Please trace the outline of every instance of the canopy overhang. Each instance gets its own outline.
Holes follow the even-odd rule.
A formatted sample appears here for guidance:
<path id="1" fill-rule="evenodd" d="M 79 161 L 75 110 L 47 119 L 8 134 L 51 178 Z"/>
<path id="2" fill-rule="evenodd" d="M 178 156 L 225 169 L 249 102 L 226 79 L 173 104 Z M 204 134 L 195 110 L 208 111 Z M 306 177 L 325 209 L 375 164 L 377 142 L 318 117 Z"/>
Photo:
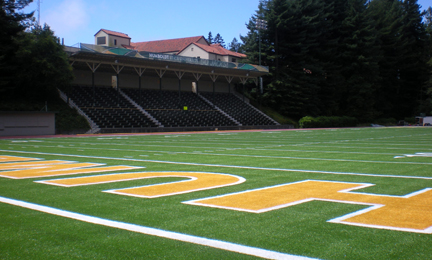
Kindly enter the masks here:
<path id="1" fill-rule="evenodd" d="M 153 74 L 157 75 L 157 71 L 165 71 L 167 77 L 171 75 L 175 76 L 178 71 L 184 73 L 184 78 L 194 78 L 193 74 L 201 74 L 205 78 L 218 78 L 218 81 L 226 80 L 223 78 L 231 78 L 232 82 L 241 81 L 248 79 L 256 79 L 269 73 L 268 67 L 248 64 L 214 61 L 195 58 L 172 55 L 153 53 L 139 52 L 122 48 L 114 48 L 91 45 L 80 45 L 80 48 L 70 47 L 65 47 L 66 52 L 68 53 L 69 59 L 75 69 L 89 70 L 90 64 L 98 64 L 98 72 L 103 71 L 113 72 L 113 66 L 119 66 L 124 68 L 121 73 L 137 73 L 137 68 L 146 69 L 146 74 Z"/>

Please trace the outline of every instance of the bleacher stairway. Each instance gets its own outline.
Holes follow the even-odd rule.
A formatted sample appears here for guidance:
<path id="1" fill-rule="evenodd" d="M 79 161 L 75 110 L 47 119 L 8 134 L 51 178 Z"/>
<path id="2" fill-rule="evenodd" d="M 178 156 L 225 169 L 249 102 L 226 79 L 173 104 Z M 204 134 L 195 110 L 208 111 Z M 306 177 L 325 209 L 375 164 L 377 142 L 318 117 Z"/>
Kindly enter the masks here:
<path id="1" fill-rule="evenodd" d="M 279 124 L 249 104 L 232 94 L 224 93 L 201 93 L 149 90 L 126 88 L 119 90 L 109 87 L 102 87 L 74 86 L 68 95 L 59 90 L 64 100 L 83 114 L 92 125 L 92 132 L 140 132 L 196 130 L 235 129 L 255 128 L 259 126 L 266 126 L 270 128 Z"/>

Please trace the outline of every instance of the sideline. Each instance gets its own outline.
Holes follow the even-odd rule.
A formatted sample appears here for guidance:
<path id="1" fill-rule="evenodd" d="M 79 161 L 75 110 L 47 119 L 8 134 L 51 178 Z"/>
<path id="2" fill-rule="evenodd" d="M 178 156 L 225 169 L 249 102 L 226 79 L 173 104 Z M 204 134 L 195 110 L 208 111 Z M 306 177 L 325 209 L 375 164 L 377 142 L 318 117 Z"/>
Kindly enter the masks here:
<path id="1" fill-rule="evenodd" d="M 215 248 L 238 253 L 248 255 L 269 259 L 276 259 L 299 260 L 314 259 L 307 257 L 299 256 L 282 253 L 259 248 L 246 246 L 238 244 L 218 240 L 195 236 L 169 231 L 122 222 L 115 221 L 82 214 L 63 210 L 50 207 L 12 199 L 4 197 L 0 197 L 0 202 L 46 213 L 63 217 L 89 223 L 125 230 L 143 234 L 165 238 Z"/>
<path id="2" fill-rule="evenodd" d="M 362 160 L 346 159 L 324 158 L 295 157 L 291 156 L 274 156 L 256 155 L 234 154 L 225 154 L 202 152 L 180 152 L 160 151 L 142 150 L 120 149 L 112 148 L 108 148 L 104 150 L 111 151 L 128 151 L 145 153 L 146 152 L 156 153 L 177 154 L 195 155 L 214 156 L 239 157 L 262 158 L 283 159 L 302 160 L 325 161 L 345 162 L 364 163 L 394 164 L 424 165 L 432 165 L 432 163 L 426 162 L 411 162 L 389 161 L 380 161 Z M 99 150 L 101 148 L 74 146 L 64 147 L 44 145 L 37 145 L 38 147 L 51 148 L 76 149 Z M 395 159 L 400 158 L 404 158 L 405 155 L 401 156 L 400 155 L 393 154 Z M 415 155 L 406 155 L 406 157 L 416 157 Z M 432 157 L 432 156 L 421 156 L 422 157 Z M 112 145 L 121 145 L 119 144 L 109 144 Z M 130 144 L 129 146 L 138 146 Z M 276 150 L 268 150 L 271 151 L 278 151 Z M 259 149 L 252 149 L 255 150 L 261 150 Z M 151 146 L 157 146 L 156 144 Z M 417 157 L 420 157 L 418 154 Z M 22 145 L 21 143 L 18 145 Z"/>
<path id="3" fill-rule="evenodd" d="M 228 133 L 251 132 L 284 131 L 303 130 L 299 129 L 292 128 L 294 129 L 261 129 L 239 130 L 225 130 L 203 131 L 196 131 L 174 132 L 160 132 L 126 133 L 116 133 L 94 134 L 87 134 L 65 135 L 49 135 L 27 136 L 0 136 L 0 140 L 3 139 L 25 139 L 29 138 L 33 139 L 40 138 L 47 138 L 45 139 L 54 138 L 58 138 L 91 137 L 105 137 L 128 136 L 134 136 L 157 135 L 174 135 L 195 134 Z"/>

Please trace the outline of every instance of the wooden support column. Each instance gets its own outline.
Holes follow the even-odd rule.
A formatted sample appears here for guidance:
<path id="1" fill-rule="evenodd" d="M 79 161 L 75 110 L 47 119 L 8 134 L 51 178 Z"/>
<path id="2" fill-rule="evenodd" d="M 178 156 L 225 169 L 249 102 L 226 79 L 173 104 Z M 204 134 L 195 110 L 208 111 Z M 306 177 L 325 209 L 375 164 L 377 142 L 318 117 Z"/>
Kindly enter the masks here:
<path id="1" fill-rule="evenodd" d="M 162 91 L 162 78 L 166 71 L 167 70 L 159 69 L 155 69 L 156 72 L 160 78 L 160 83 L 159 81 L 160 85 L 159 83 L 160 89 L 158 90 Z"/>
<path id="2" fill-rule="evenodd" d="M 259 100 L 260 109 L 261 107 L 261 103 L 262 103 L 261 101 L 262 97 L 261 99 L 262 95 L 262 88 L 261 91 L 257 91 L 257 95 Z M 262 78 L 260 77 L 258 78 L 253 78 L 253 80 L 256 86 L 258 87 L 259 79 L 261 82 L 261 87 L 262 85 Z"/>
<path id="3" fill-rule="evenodd" d="M 203 73 L 192 73 L 196 80 L 196 92 L 198 95 L 199 91 L 199 79 L 201 78 L 202 74 Z"/>
<path id="4" fill-rule="evenodd" d="M 134 68 L 137 73 L 139 77 L 138 86 L 139 86 L 140 98 L 139 103 L 142 104 L 142 91 L 141 86 L 142 76 L 144 72 L 146 69 L 147 68 L 135 67 Z"/>
<path id="5" fill-rule="evenodd" d="M 242 78 L 244 77 L 240 77 L 240 80 L 242 84 L 242 93 L 243 99 L 242 97 L 243 102 L 245 101 L 244 88 L 246 83 L 248 79 L 248 75 L 247 73 L 246 77 Z"/>
<path id="6" fill-rule="evenodd" d="M 178 83 L 178 90 L 179 98 L 178 105 L 180 109 L 181 106 L 181 79 L 185 73 L 186 72 L 180 71 L 175 71 L 175 73 L 179 80 Z"/>
<path id="7" fill-rule="evenodd" d="M 215 100 L 215 83 L 219 75 L 211 74 L 209 74 L 209 75 L 213 82 L 213 103 Z M 212 72 L 213 74 L 213 71 Z"/>
<path id="8" fill-rule="evenodd" d="M 117 82 L 117 87 L 116 85 L 117 91 L 117 95 L 118 107 L 120 107 L 120 96 L 119 98 L 120 92 L 119 94 L 120 88 L 119 79 L 119 75 L 121 71 L 124 67 L 125 66 L 115 65 L 117 66 L 111 65 L 115 72 L 116 72 Z"/>
<path id="9" fill-rule="evenodd" d="M 225 76 L 226 80 L 227 78 L 228 83 L 229 93 L 231 93 L 231 83 L 233 79 L 233 76 Z"/>
<path id="10" fill-rule="evenodd" d="M 93 99 L 93 106 L 95 106 L 95 81 L 94 83 L 95 79 L 94 78 L 96 70 L 98 69 L 101 64 L 102 63 L 92 63 L 90 66 L 90 63 L 86 62 L 86 63 L 92 72 L 92 83 Z"/>

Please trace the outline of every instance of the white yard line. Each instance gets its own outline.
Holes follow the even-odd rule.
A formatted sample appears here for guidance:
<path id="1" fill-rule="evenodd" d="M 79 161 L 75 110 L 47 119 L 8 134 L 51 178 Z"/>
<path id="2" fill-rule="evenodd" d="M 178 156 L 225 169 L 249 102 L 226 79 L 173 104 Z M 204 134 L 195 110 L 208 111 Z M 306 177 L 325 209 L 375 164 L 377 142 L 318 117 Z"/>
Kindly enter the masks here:
<path id="1" fill-rule="evenodd" d="M 300 160 L 325 161 L 345 162 L 364 163 L 392 164 L 397 164 L 420 165 L 432 165 L 432 163 L 424 162 L 412 162 L 390 161 L 383 161 L 361 160 L 345 159 L 323 158 L 297 157 L 287 156 L 276 156 L 256 155 L 234 154 L 226 154 L 210 153 L 210 151 L 198 152 L 183 152 L 161 151 L 145 150 L 141 150 L 121 149 L 109 148 L 103 150 L 112 151 L 117 151 L 149 153 L 156 153 L 179 154 L 204 155 L 217 156 L 238 157 L 261 158 L 283 159 Z M 73 147 L 46 146 L 42 145 L 38 145 L 38 147 L 56 148 L 75 149 L 100 150 L 100 148 L 82 147 L 73 146 Z"/>
<path id="2" fill-rule="evenodd" d="M 175 240 L 183 242 L 195 244 L 238 253 L 248 255 L 269 259 L 289 259 L 291 260 L 312 259 L 307 257 L 293 255 L 264 249 L 237 244 L 219 240 L 212 239 L 174 232 L 128 223 L 115 221 L 78 213 L 54 208 L 18 200 L 2 197 L 0 197 L 0 202 L 25 208 L 41 212 L 72 219 L 88 223 L 110 227 L 133 232 Z"/>
<path id="3" fill-rule="evenodd" d="M 308 170 L 297 169 L 277 168 L 256 167 L 252 166 L 241 166 L 231 165 L 211 164 L 198 163 L 180 162 L 168 161 L 154 160 L 142 159 L 120 158 L 107 157 L 91 156 L 79 155 L 63 154 L 55 153 L 33 152 L 26 151 L 4 150 L 0 150 L 0 152 L 23 153 L 28 154 L 49 155 L 71 157 L 96 159 L 117 160 L 143 162 L 153 163 L 170 164 L 184 165 L 199 166 L 214 167 L 229 168 L 244 169 L 259 170 L 280 171 L 287 172 L 303 172 L 310 173 L 327 174 L 340 175 L 363 176 L 371 177 L 394 178 L 413 179 L 417 179 L 432 180 L 432 177 L 417 176 L 395 175 L 389 175 L 371 174 L 363 173 L 341 172 L 328 171 Z"/>
<path id="4" fill-rule="evenodd" d="M 264 151 L 287 152 L 293 152 L 316 153 L 332 153 L 336 154 L 340 153 L 349 154 L 353 154 L 376 155 L 400 155 L 400 153 L 394 153 L 362 152 L 338 151 L 323 151 L 309 150 L 287 149 L 276 149 L 254 148 L 242 148 L 238 147 L 230 148 L 221 148 L 223 147 L 217 149 L 234 150 L 247 150 Z M 110 144 L 104 143 L 97 143 L 99 145 L 104 145 L 127 146 L 136 146 L 140 147 L 147 146 L 153 146 L 160 147 L 160 145 L 136 144 L 122 144 L 108 143 Z M 216 149 L 216 147 L 208 147 L 202 146 L 198 147 L 194 146 L 164 146 L 162 147 L 179 148 L 196 149 L 200 148 L 205 149 Z M 282 147 L 290 145 L 282 145 L 274 145 L 264 146 L 270 148 L 272 147 L 278 148 Z M 47 143 L 53 143 L 51 144 L 60 143 L 69 144 L 69 142 L 44 142 Z M 89 144 L 94 145 L 95 143 L 79 143 L 82 144 Z M 135 150 L 138 151 L 147 151 L 145 150 Z M 57 147 L 56 145 L 51 147 Z M 77 146 L 71 146 L 76 148 Z M 129 151 L 135 151 L 134 149 Z M 21 144 L 15 144 L 18 145 L 23 145 Z M 152 150 L 148 152 L 153 152 Z M 159 152 L 161 151 L 156 151 Z"/>

